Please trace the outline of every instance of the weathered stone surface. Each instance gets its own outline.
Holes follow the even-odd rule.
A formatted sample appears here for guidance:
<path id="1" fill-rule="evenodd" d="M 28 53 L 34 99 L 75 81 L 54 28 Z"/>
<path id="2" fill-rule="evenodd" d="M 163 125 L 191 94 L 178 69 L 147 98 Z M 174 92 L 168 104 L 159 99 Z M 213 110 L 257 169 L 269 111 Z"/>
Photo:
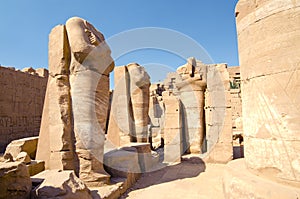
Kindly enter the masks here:
<path id="1" fill-rule="evenodd" d="M 25 67 L 27 68 L 23 68 L 21 71 L 25 73 L 30 73 L 28 74 L 35 75 L 36 73 L 36 71 L 31 67 Z"/>
<path id="2" fill-rule="evenodd" d="M 33 74 L 26 73 L 19 71 L 15 71 L 15 69 L 0 67 L 0 132 L 1 136 L 0 145 L 0 151 L 2 154 L 5 150 L 5 147 L 13 140 L 20 139 L 26 137 L 36 136 L 38 135 L 41 122 L 41 119 L 47 82 L 47 77 L 43 77 L 36 74 L 32 75 Z"/>
<path id="3" fill-rule="evenodd" d="M 206 130 L 207 134 L 206 138 L 209 143 L 211 143 L 210 147 L 211 146 L 214 145 L 222 137 L 226 137 L 229 138 L 225 140 L 228 142 L 232 142 L 232 118 L 231 120 L 232 115 L 231 110 L 230 108 L 218 107 L 209 107 L 211 108 L 205 107 L 206 113 Z"/>
<path id="4" fill-rule="evenodd" d="M 31 163 L 27 165 L 27 166 L 30 176 L 33 176 L 45 170 L 45 162 L 43 161 L 37 160 L 39 161 L 32 160 L 34 161 L 29 162 Z"/>
<path id="5" fill-rule="evenodd" d="M 80 178 L 90 185 L 99 183 L 103 179 L 104 183 L 107 183 L 109 176 L 104 170 L 102 163 L 103 159 L 104 142 L 105 136 L 104 137 L 109 99 L 109 73 L 114 69 L 114 63 L 110 55 L 111 51 L 105 42 L 104 36 L 88 22 L 77 17 L 73 17 L 67 21 L 66 26 L 69 41 L 71 50 L 70 77 L 70 81 L 72 101 L 72 108 L 75 138 L 76 140 L 75 146 L 79 161 L 79 174 Z"/>
<path id="6" fill-rule="evenodd" d="M 138 159 L 141 171 L 141 173 L 148 172 L 150 172 L 156 169 L 159 161 L 159 156 L 156 152 L 152 152 L 151 150 L 150 143 L 131 143 L 131 144 L 127 146 L 132 147 L 136 149 L 138 154 Z"/>
<path id="7" fill-rule="evenodd" d="M 149 92 L 150 82 L 150 78 L 149 76 L 143 67 L 135 63 L 132 63 L 127 65 L 129 77 L 130 77 L 130 95 L 132 104 L 133 116 L 134 125 L 135 129 L 133 137 L 135 137 L 137 142 L 147 142 L 148 138 L 147 132 L 149 120 L 148 119 L 149 103 L 149 99 L 150 95 Z"/>
<path id="8" fill-rule="evenodd" d="M 15 159 L 20 152 L 26 152 L 30 157 L 31 159 L 35 159 L 37 149 L 38 139 L 40 138 L 36 137 L 31 137 L 27 138 L 23 138 L 18 140 L 13 140 L 7 147 L 5 153 L 6 154 L 10 153 Z"/>
<path id="9" fill-rule="evenodd" d="M 126 178 L 130 177 L 131 174 L 137 174 L 141 172 L 141 169 L 139 163 L 139 159 L 137 150 L 133 147 L 122 147 L 122 148 L 110 151 L 104 154 L 104 162 L 106 170 L 109 172 L 112 177 L 122 177 Z"/>
<path id="10" fill-rule="evenodd" d="M 166 90 L 163 94 L 164 103 L 165 111 L 164 109 L 165 114 L 164 133 L 164 141 L 165 145 L 164 152 L 164 162 L 167 163 L 176 163 L 181 162 L 181 156 L 185 150 L 183 148 L 182 127 L 182 115 L 181 113 L 182 109 L 180 100 L 179 100 L 174 96 L 167 91 Z"/>
<path id="11" fill-rule="evenodd" d="M 84 150 L 77 149 L 76 152 L 80 161 L 80 172 L 79 174 L 81 179 L 89 186 L 101 186 L 104 184 L 109 184 L 110 176 L 104 169 L 103 166 L 103 160 L 98 160 L 99 156 L 97 153 L 95 157 L 93 151 L 90 151 L 83 149 Z"/>
<path id="12" fill-rule="evenodd" d="M 229 74 L 227 70 L 227 64 L 214 64 L 210 65 L 207 65 L 207 90 L 210 91 L 229 91 L 230 89 L 230 83 Z"/>
<path id="13" fill-rule="evenodd" d="M 298 15 L 300 9 L 300 5 L 299 1 L 265 0 L 259 2 L 240 0 L 236 7 L 236 13 L 238 13 L 236 18 L 237 22 L 237 26 L 239 49 L 239 56 L 241 67 L 242 80 L 250 79 L 261 76 L 280 73 L 283 71 L 291 71 L 299 69 L 299 54 L 300 26 L 299 28 L 300 19 Z M 287 56 L 290 59 L 287 61 Z"/>
<path id="14" fill-rule="evenodd" d="M 66 25 L 59 25 L 52 30 L 49 39 L 49 63 L 50 75 L 48 84 L 39 143 L 37 159 L 44 160 L 47 169 L 52 169 L 73 170 L 80 175 L 78 176 L 91 186 L 97 186 L 104 183 L 108 183 L 109 179 L 109 175 L 103 170 L 103 151 L 109 103 L 109 73 L 114 69 L 114 63 L 110 55 L 110 50 L 104 40 L 104 36 L 88 22 L 78 17 L 73 17 L 66 22 Z"/>
<path id="15" fill-rule="evenodd" d="M 218 107 L 231 108 L 232 104 L 232 99 L 231 92 L 229 91 L 224 90 L 222 91 L 216 91 L 210 90 L 212 91 L 207 91 L 205 94 L 205 106 L 208 107 L 215 108 L 213 107 Z"/>
<path id="16" fill-rule="evenodd" d="M 114 72 L 114 83 L 115 87 L 114 89 L 112 102 L 107 135 L 108 140 L 114 145 L 118 147 L 119 146 L 123 146 L 130 143 L 131 138 L 131 134 L 134 126 L 133 119 L 132 107 L 129 92 L 130 91 L 128 70 L 126 66 L 118 66 L 120 67 L 115 67 Z"/>
<path id="17" fill-rule="evenodd" d="M 245 140 L 245 161 L 248 168 L 253 169 L 266 178 L 273 176 L 277 181 L 285 180 L 288 182 L 294 181 L 300 184 L 300 167 L 299 161 L 300 157 L 299 138 L 300 119 L 299 108 L 300 101 L 299 94 L 299 69 L 300 57 L 298 56 L 300 52 L 300 29 L 299 25 L 300 21 L 299 15 L 300 11 L 300 5 L 299 1 L 286 1 L 278 0 L 250 1 L 240 0 L 236 8 L 236 14 L 239 49 L 239 55 L 241 67 L 243 108 L 243 124 Z"/>
<path id="18" fill-rule="evenodd" d="M 227 68 L 229 75 L 231 88 L 230 90 L 231 100 L 232 120 L 233 130 L 233 134 L 238 134 L 242 135 L 243 134 L 242 121 L 242 106 L 241 87 L 241 82 L 240 67 L 238 66 L 232 66 Z"/>
<path id="19" fill-rule="evenodd" d="M 244 140 L 245 144 L 245 154 L 247 166 L 258 171 L 266 177 L 278 178 L 278 180 L 283 180 L 296 179 L 293 181 L 297 181 L 300 170 L 299 169 L 299 164 L 300 156 L 298 152 L 300 141 L 294 140 L 275 140 L 263 138 L 257 138 L 245 136 Z"/>
<path id="20" fill-rule="evenodd" d="M 178 68 L 176 73 L 170 73 L 165 81 L 167 91 L 172 93 L 182 102 L 181 114 L 181 118 L 183 130 L 182 137 L 184 151 L 197 154 L 204 153 L 201 157 L 212 162 L 224 163 L 232 159 L 232 131 L 232 122 L 233 124 L 231 105 L 232 107 L 230 88 L 230 82 L 229 73 L 227 69 L 227 64 L 204 64 L 194 58 L 189 58 L 186 64 Z M 173 128 L 166 131 L 174 131 L 179 130 L 175 127 L 177 121 L 176 117 L 170 116 L 165 116 L 165 126 L 173 125 Z M 210 154 L 210 151 L 217 143 L 219 144 L 214 152 Z M 223 155 L 219 154 L 220 150 L 227 150 L 222 153 Z M 204 140 L 204 128 L 205 130 L 205 136 L 206 140 Z M 206 123 L 206 127 L 204 127 L 204 120 Z M 204 107 L 205 109 L 205 118 L 204 118 Z M 204 97 L 204 91 L 206 92 Z"/>
<path id="21" fill-rule="evenodd" d="M 211 163 L 226 164 L 232 160 L 233 158 L 233 147 L 232 142 L 233 141 L 227 142 L 218 141 L 218 143 L 214 145 L 203 159 L 206 163 Z M 232 136 L 231 139 L 232 140 Z"/>
<path id="22" fill-rule="evenodd" d="M 110 96 L 109 88 L 109 84 L 110 80 L 109 76 L 103 75 L 102 75 L 100 80 L 99 81 L 97 86 L 95 102 L 97 107 L 96 113 L 97 119 L 100 125 L 100 126 L 104 133 L 106 132 L 106 128 L 108 117 L 108 112 Z"/>
<path id="23" fill-rule="evenodd" d="M 226 163 L 230 161 L 233 157 L 232 130 L 232 120 L 231 97 L 230 88 L 229 75 L 226 64 L 220 64 L 216 65 L 208 65 L 207 84 L 207 89 L 205 93 L 205 111 L 206 133 L 206 154 L 204 154 L 204 159 L 206 162 L 219 163 Z"/>
<path id="24" fill-rule="evenodd" d="M 176 86 L 179 93 L 179 97 L 182 103 L 182 116 L 184 119 L 182 123 L 183 127 L 184 134 L 183 143 L 184 147 L 188 152 L 195 153 L 201 153 L 204 136 L 204 90 L 206 86 L 206 66 L 199 62 L 198 64 L 194 58 L 189 58 L 187 64 L 184 65 L 178 68 L 177 72 L 181 78 L 181 81 L 177 81 Z"/>
<path id="25" fill-rule="evenodd" d="M 113 96 L 108 132 L 108 139 L 116 146 L 123 146 L 128 144 L 131 142 L 148 142 L 148 125 L 150 121 L 148 120 L 149 102 L 149 97 L 150 78 L 149 76 L 143 67 L 135 63 L 131 63 L 126 66 L 121 66 L 116 68 L 115 73 L 115 88 Z"/>
<path id="26" fill-rule="evenodd" d="M 297 187 L 290 186 L 283 184 L 277 183 L 273 181 L 263 178 L 250 172 L 246 167 L 246 165 L 243 159 L 239 159 L 231 162 L 227 164 L 225 170 L 223 178 L 223 189 L 225 198 L 235 199 L 244 198 L 260 199 L 281 198 L 288 198 L 295 199 L 300 197 L 300 191 L 299 186 Z"/>
<path id="27" fill-rule="evenodd" d="M 25 164 L 29 164 L 31 161 L 31 159 L 27 153 L 23 151 L 24 152 L 19 153 L 15 159 L 15 161 L 24 163 Z"/>
<path id="28" fill-rule="evenodd" d="M 76 167 L 76 163 L 74 151 L 74 141 L 71 120 L 71 98 L 70 94 L 69 71 L 70 60 L 71 56 L 67 33 L 64 25 L 60 25 L 53 28 L 49 36 L 49 76 L 45 101 L 42 120 L 37 155 L 37 160 L 44 160 L 46 169 L 69 169 L 74 170 Z M 70 154 L 71 158 L 63 158 L 66 153 Z"/>
<path id="29" fill-rule="evenodd" d="M 18 162 L 10 162 L 6 163 L 0 163 L 0 198 L 4 198 L 21 199 L 23 198 L 26 199 L 30 197 L 31 186 L 32 188 L 30 177 L 28 171 L 28 170 L 25 164 Z"/>
<path id="30" fill-rule="evenodd" d="M 5 153 L 3 157 L 5 162 L 14 162 L 14 160 L 13 156 L 9 153 Z"/>
<path id="31" fill-rule="evenodd" d="M 34 198 L 76 198 L 91 199 L 92 197 L 90 191 L 84 183 L 84 182 L 79 179 L 75 174 L 73 171 L 47 170 L 32 177 L 34 181 L 35 180 L 40 179 L 44 181 L 37 187 L 33 190 L 33 192 Z"/>
<path id="32" fill-rule="evenodd" d="M 125 178 L 121 178 L 122 180 L 116 184 L 109 185 L 100 187 L 92 187 L 90 188 L 92 195 L 93 198 L 110 199 L 119 198 L 129 187 L 125 185 L 126 183 L 125 184 L 126 179 Z"/>

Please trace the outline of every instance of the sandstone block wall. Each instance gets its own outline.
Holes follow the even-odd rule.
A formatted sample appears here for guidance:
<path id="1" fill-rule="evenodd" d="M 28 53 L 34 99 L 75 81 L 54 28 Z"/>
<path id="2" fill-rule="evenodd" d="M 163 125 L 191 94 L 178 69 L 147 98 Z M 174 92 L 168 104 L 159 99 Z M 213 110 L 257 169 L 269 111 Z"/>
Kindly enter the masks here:
<path id="1" fill-rule="evenodd" d="M 0 67 L 0 137 L 1 135 L 0 144 L 0 153 L 4 151 L 6 146 L 13 140 L 26 137 L 37 136 L 39 132 L 44 101 L 48 77 L 48 73 L 46 69 L 39 69 L 35 70 L 31 68 L 21 71 L 17 71 L 13 68 Z"/>
<path id="2" fill-rule="evenodd" d="M 239 134 L 243 134 L 242 113 L 242 101 L 241 86 L 241 82 L 240 67 L 238 66 L 234 66 L 232 67 L 228 67 L 227 70 L 229 72 L 230 86 L 231 103 L 232 117 L 232 122 L 233 134 L 235 135 Z"/>

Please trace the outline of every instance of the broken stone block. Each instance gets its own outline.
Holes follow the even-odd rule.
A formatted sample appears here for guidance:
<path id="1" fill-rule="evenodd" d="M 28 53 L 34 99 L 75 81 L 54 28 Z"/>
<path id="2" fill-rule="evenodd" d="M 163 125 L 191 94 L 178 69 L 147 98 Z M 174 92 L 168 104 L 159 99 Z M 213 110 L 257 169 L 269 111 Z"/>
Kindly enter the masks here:
<path id="1" fill-rule="evenodd" d="M 49 73 L 47 69 L 43 68 L 38 68 L 37 70 L 36 68 L 36 72 L 40 77 L 44 77 L 48 78 Z"/>
<path id="2" fill-rule="evenodd" d="M 42 181 L 42 183 L 33 190 L 33 198 L 60 198 L 65 199 L 70 198 L 91 199 L 92 197 L 90 191 L 84 183 L 77 177 L 73 171 L 48 170 L 40 173 L 32 177 L 33 181 Z"/>
<path id="3" fill-rule="evenodd" d="M 3 157 L 6 163 L 7 162 L 14 162 L 14 160 L 13 156 L 9 153 L 5 153 Z"/>
<path id="4" fill-rule="evenodd" d="M 23 151 L 27 153 L 30 157 L 31 159 L 35 159 L 37 149 L 38 139 L 40 138 L 36 137 L 28 137 L 30 138 L 25 138 L 17 140 L 12 141 L 7 147 L 5 153 L 5 154 L 10 153 L 14 158 L 18 157 L 16 156 Z"/>
<path id="5" fill-rule="evenodd" d="M 27 166 L 30 176 L 33 176 L 45 170 L 45 162 L 43 161 L 37 160 L 39 161 L 32 160 L 34 161 L 29 162 L 31 163 L 27 165 Z"/>
<path id="6" fill-rule="evenodd" d="M 36 74 L 35 68 L 34 70 L 32 67 L 27 67 L 23 69 L 20 71 L 34 75 Z"/>
<path id="7" fill-rule="evenodd" d="M 32 187 L 31 181 L 28 170 L 25 164 L 20 162 L 9 162 L 5 163 L 0 163 L 0 198 L 22 199 L 28 199 L 30 196 L 31 187 Z"/>
<path id="8" fill-rule="evenodd" d="M 210 91 L 229 91 L 230 89 L 230 84 L 229 73 L 227 70 L 227 64 L 212 64 L 207 66 L 207 90 Z"/>
<path id="9" fill-rule="evenodd" d="M 22 151 L 24 152 L 19 153 L 15 159 L 15 161 L 25 163 L 23 164 L 28 164 L 32 161 L 31 160 L 29 156 L 26 152 Z"/>

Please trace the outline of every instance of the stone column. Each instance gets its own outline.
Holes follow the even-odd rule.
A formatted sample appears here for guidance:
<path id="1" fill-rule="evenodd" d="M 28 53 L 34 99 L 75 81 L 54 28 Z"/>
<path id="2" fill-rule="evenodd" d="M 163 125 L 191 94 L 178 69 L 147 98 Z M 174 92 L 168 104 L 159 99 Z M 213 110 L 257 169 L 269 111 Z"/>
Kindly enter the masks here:
<path id="1" fill-rule="evenodd" d="M 134 125 L 135 127 L 134 135 L 132 135 L 133 139 L 132 141 L 141 142 L 147 142 L 148 140 L 148 127 L 149 119 L 148 121 L 149 101 L 150 96 L 149 92 L 150 82 L 150 78 L 149 76 L 143 67 L 135 63 L 132 63 L 127 65 L 129 75 L 130 79 L 130 94 L 132 105 Z"/>
<path id="2" fill-rule="evenodd" d="M 240 62 L 241 66 L 243 119 L 245 160 L 237 160 L 228 164 L 223 181 L 224 192 L 228 198 L 300 198 L 300 192 L 300 111 L 300 78 L 300 1 L 284 0 L 239 0 L 236 9 L 236 15 Z"/>
<path id="3" fill-rule="evenodd" d="M 79 161 L 79 177 L 88 184 L 93 185 L 97 185 L 103 182 L 108 183 L 109 179 L 109 175 L 105 171 L 103 167 L 103 155 L 105 135 L 105 130 L 107 111 L 109 100 L 109 73 L 114 69 L 114 63 L 110 55 L 110 50 L 106 43 L 102 34 L 86 21 L 77 17 L 75 17 L 68 20 L 66 25 L 71 51 L 70 76 L 70 81 L 72 101 L 72 106 L 75 138 L 76 140 L 75 146 Z"/>
<path id="4" fill-rule="evenodd" d="M 300 114 L 299 110 L 300 106 L 300 77 L 300 1 L 264 0 L 259 1 L 249 0 L 240 0 L 237 5 L 236 10 L 236 14 L 239 48 L 239 55 L 241 67 L 243 108 L 243 118 L 245 142 L 245 159 L 247 166 L 267 176 L 271 175 L 279 180 L 285 180 L 300 183 L 300 150 L 299 146 L 300 142 Z"/>
<path id="5" fill-rule="evenodd" d="M 201 71 L 204 67 L 196 67 L 197 64 L 195 58 L 189 58 L 187 64 L 177 69 L 177 73 L 181 76 L 182 81 L 177 81 L 176 86 L 178 90 L 182 104 L 183 124 L 183 135 L 184 149 L 192 153 L 202 153 L 202 146 L 204 135 L 204 93 L 206 86 L 205 71 Z"/>

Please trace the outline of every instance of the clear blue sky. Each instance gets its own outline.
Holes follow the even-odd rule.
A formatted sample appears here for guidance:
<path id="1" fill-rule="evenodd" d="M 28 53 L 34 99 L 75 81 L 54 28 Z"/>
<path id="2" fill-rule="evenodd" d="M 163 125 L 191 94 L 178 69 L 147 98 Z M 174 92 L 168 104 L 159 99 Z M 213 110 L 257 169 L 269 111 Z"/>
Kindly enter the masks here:
<path id="1" fill-rule="evenodd" d="M 143 0 L 93 0 L 89 1 L 75 0 L 7 0 L 0 3 L 1 12 L 0 23 L 1 28 L 0 35 L 0 64 L 4 66 L 13 66 L 17 68 L 22 68 L 30 66 L 35 68 L 42 67 L 47 68 L 48 60 L 48 36 L 52 28 L 58 24 L 64 24 L 69 17 L 76 16 L 82 17 L 90 22 L 108 38 L 112 37 L 121 32 L 136 28 L 151 27 L 158 27 L 174 30 L 186 35 L 194 40 L 206 50 L 215 63 L 226 63 L 230 66 L 238 65 L 238 60 L 236 34 L 234 11 L 237 0 Z M 156 63 L 157 66 L 162 65 L 173 68 L 177 68 L 185 61 L 167 52 L 148 49 L 142 51 L 132 52 L 117 59 L 115 65 L 122 65 L 132 62 L 136 62 L 146 65 L 150 63 Z"/>

